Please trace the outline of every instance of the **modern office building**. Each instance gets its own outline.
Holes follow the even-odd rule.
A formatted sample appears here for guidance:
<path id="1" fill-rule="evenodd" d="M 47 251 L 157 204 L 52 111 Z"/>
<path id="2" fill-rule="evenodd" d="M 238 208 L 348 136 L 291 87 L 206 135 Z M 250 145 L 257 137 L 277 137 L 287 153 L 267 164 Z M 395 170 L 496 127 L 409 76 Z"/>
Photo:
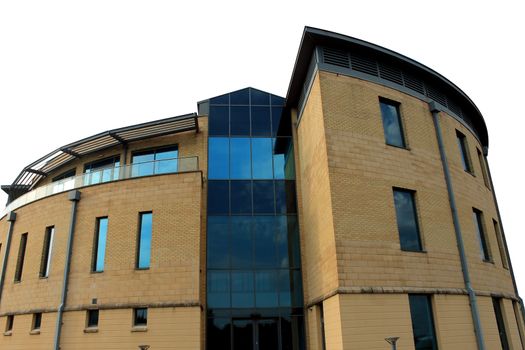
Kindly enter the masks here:
<path id="1" fill-rule="evenodd" d="M 250 87 L 197 102 L 199 112 L 107 131 L 59 148 L 26 166 L 11 185 L 1 186 L 10 199 L 0 218 L 0 349 L 141 349 L 280 350 L 391 349 L 385 338 L 398 336 L 397 349 L 433 350 L 524 349 L 523 310 L 514 279 L 487 160 L 488 134 L 482 115 L 469 97 L 450 81 L 424 65 L 382 47 L 347 36 L 306 27 L 285 99 Z"/>

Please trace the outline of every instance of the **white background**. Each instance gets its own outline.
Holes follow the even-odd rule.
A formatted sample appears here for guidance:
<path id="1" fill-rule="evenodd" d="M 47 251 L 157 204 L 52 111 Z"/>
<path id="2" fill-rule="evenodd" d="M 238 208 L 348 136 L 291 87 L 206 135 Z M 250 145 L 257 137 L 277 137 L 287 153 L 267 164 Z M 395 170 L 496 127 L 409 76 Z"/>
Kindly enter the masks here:
<path id="1" fill-rule="evenodd" d="M 485 117 L 489 132 L 490 143 L 489 158 L 511 255 L 520 291 L 525 294 L 525 254 L 521 252 L 524 242 L 525 159 L 523 150 L 525 65 L 523 2 L 515 1 L 326 1 L 236 1 L 109 1 L 0 1 L 0 184 L 10 184 L 24 166 L 60 146 L 105 130 L 196 111 L 196 102 L 216 95 L 250 86 L 285 96 L 304 25 L 312 26 L 360 38 L 391 49 L 423 63 L 450 79 L 473 99 Z M 5 203 L 6 197 L 2 192 L 0 202 Z"/>

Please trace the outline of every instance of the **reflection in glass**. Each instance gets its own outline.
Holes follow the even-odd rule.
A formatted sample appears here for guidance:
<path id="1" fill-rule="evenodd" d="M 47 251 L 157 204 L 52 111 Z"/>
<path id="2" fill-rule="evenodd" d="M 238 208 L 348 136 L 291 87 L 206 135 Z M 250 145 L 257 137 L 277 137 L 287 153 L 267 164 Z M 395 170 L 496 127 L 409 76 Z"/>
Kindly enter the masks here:
<path id="1" fill-rule="evenodd" d="M 257 89 L 251 88 L 250 90 L 251 100 L 251 104 L 254 105 L 269 105 L 270 101 L 270 94 L 267 93 Z"/>
<path id="2" fill-rule="evenodd" d="M 230 179 L 251 179 L 251 159 L 250 138 L 230 138 Z"/>
<path id="3" fill-rule="evenodd" d="M 208 319 L 207 328 L 206 330 L 207 334 L 207 344 L 213 344 L 213 349 L 220 350 L 231 350 L 230 341 L 230 336 L 231 324 L 229 318 L 216 318 L 212 319 Z"/>
<path id="4" fill-rule="evenodd" d="M 231 276 L 231 281 L 232 285 L 231 289 L 232 301 L 232 308 L 254 307 L 254 276 L 252 271 L 232 271 Z"/>
<path id="5" fill-rule="evenodd" d="M 273 107 L 271 108 L 272 120 L 272 135 L 275 136 L 278 134 L 280 122 L 282 116 L 283 108 L 281 107 Z"/>
<path id="6" fill-rule="evenodd" d="M 272 179 L 273 175 L 272 162 L 272 138 L 252 138 L 253 176 L 254 179 Z"/>
<path id="7" fill-rule="evenodd" d="M 274 191 L 274 185 L 273 181 L 253 181 L 253 193 L 254 213 L 261 214 L 275 214 Z"/>
<path id="8" fill-rule="evenodd" d="M 276 210 L 277 214 L 296 213 L 296 202 L 295 183 L 292 181 L 275 181 Z"/>
<path id="9" fill-rule="evenodd" d="M 229 268 L 230 264 L 230 247 L 229 222 L 229 216 L 208 216 L 207 245 L 207 266 L 209 269 L 214 268 Z"/>
<path id="10" fill-rule="evenodd" d="M 278 338 L 279 340 L 278 331 L 278 319 L 262 319 L 257 322 L 258 333 L 257 331 L 258 339 L 258 350 L 274 350 L 279 349 L 279 345 Z"/>
<path id="11" fill-rule="evenodd" d="M 276 307 L 280 304 L 278 304 L 277 274 L 273 271 L 257 271 L 255 274 L 256 303 L 256 307 Z"/>
<path id="12" fill-rule="evenodd" d="M 276 225 L 276 216 L 253 216 L 254 224 L 254 235 L 255 257 L 254 261 L 255 265 L 255 268 L 261 268 L 278 267 L 279 263 L 278 261 L 276 241 L 277 237 L 275 233 Z"/>
<path id="13" fill-rule="evenodd" d="M 108 224 L 108 217 L 102 218 L 97 218 L 97 228 L 95 242 L 95 250 L 93 271 L 100 272 L 104 271 L 104 265 L 106 245 L 107 234 Z"/>
<path id="14" fill-rule="evenodd" d="M 247 350 L 254 349 L 254 345 L 255 345 L 253 337 L 254 336 L 253 325 L 253 321 L 244 319 L 243 320 L 233 319 L 233 349 L 237 350 Z"/>
<path id="15" fill-rule="evenodd" d="M 384 132 L 385 140 L 387 144 L 399 147 L 405 147 L 405 144 L 400 117 L 399 109 L 399 105 L 397 103 L 381 100 L 380 102 L 380 106 L 383 123 Z"/>
<path id="16" fill-rule="evenodd" d="M 209 146 L 209 150 L 208 154 L 209 158 L 208 163 L 208 175 L 209 179 L 229 179 L 229 138 L 222 138 L 210 137 L 208 140 Z"/>
<path id="17" fill-rule="evenodd" d="M 251 181 L 247 180 L 240 180 L 236 181 L 231 181 L 231 214 L 252 214 L 252 185 Z"/>
<path id="18" fill-rule="evenodd" d="M 253 263 L 253 242 L 251 226 L 252 226 L 252 216 L 231 216 L 231 240 L 232 244 L 231 251 L 231 263 L 233 268 L 251 268 Z"/>
<path id="19" fill-rule="evenodd" d="M 248 106 L 231 106 L 230 113 L 230 130 L 232 136 L 250 136 L 250 111 Z"/>
<path id="20" fill-rule="evenodd" d="M 84 169 L 84 183 L 85 185 L 111 181 L 114 180 L 118 180 L 119 176 L 120 156 L 113 156 L 105 159 L 85 164 Z"/>
<path id="21" fill-rule="evenodd" d="M 153 149 L 144 151 L 135 152 L 132 157 L 132 177 L 143 176 L 176 172 L 178 167 L 178 147 L 175 146 L 157 149 Z"/>
<path id="22" fill-rule="evenodd" d="M 247 89 L 244 89 L 233 92 L 230 93 L 230 104 L 235 105 L 248 105 L 249 103 L 249 88 L 245 88 Z"/>
<path id="23" fill-rule="evenodd" d="M 417 350 L 437 350 L 437 346 L 435 336 L 432 311 L 430 297 L 427 295 L 419 294 L 409 294 L 409 300 L 412 324 L 415 348 Z"/>
<path id="24" fill-rule="evenodd" d="M 394 189 L 394 201 L 396 210 L 397 222 L 400 239 L 401 250 L 418 251 L 422 250 L 417 219 L 417 214 L 414 199 L 414 195 L 412 191 Z"/>
<path id="25" fill-rule="evenodd" d="M 207 304 L 209 308 L 225 308 L 231 306 L 230 301 L 230 276 L 228 271 L 217 271 L 209 270 L 207 276 Z"/>
<path id="26" fill-rule="evenodd" d="M 139 269 L 144 268 L 149 268 L 150 264 L 151 249 L 152 229 L 152 212 L 148 213 L 140 213 L 140 230 L 139 235 L 138 258 L 138 262 L 137 266 Z"/>

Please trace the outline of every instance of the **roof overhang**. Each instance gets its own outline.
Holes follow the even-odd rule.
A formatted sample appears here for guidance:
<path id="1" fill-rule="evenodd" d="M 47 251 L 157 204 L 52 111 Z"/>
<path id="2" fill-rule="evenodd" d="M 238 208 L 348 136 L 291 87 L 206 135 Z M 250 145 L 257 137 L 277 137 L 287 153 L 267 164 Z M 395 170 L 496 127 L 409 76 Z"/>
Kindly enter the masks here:
<path id="1" fill-rule="evenodd" d="M 384 56 L 408 66 L 417 73 L 438 81 L 452 91 L 463 100 L 464 104 L 470 107 L 468 111 L 483 146 L 488 147 L 488 136 L 486 124 L 480 111 L 474 103 L 462 90 L 449 80 L 440 74 L 428 67 L 416 61 L 396 52 L 374 44 L 356 38 L 312 27 L 305 27 L 294 66 L 286 97 L 286 109 L 297 108 L 313 53 L 317 46 L 346 49 L 351 48 L 370 51 L 378 55 Z"/>

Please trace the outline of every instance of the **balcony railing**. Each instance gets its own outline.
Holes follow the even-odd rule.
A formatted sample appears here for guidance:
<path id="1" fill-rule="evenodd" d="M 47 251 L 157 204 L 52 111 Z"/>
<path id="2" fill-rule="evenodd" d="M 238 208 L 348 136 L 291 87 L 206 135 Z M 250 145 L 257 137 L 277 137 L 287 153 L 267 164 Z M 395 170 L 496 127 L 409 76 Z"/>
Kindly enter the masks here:
<path id="1" fill-rule="evenodd" d="M 165 159 L 147 162 L 136 163 L 124 166 L 103 168 L 97 169 L 93 171 L 54 182 L 38 187 L 31 191 L 21 196 L 7 205 L 0 215 L 1 218 L 9 212 L 34 201 L 59 193 L 83 187 L 114 181 L 153 175 L 178 173 L 198 170 L 198 157 L 188 157 Z"/>

